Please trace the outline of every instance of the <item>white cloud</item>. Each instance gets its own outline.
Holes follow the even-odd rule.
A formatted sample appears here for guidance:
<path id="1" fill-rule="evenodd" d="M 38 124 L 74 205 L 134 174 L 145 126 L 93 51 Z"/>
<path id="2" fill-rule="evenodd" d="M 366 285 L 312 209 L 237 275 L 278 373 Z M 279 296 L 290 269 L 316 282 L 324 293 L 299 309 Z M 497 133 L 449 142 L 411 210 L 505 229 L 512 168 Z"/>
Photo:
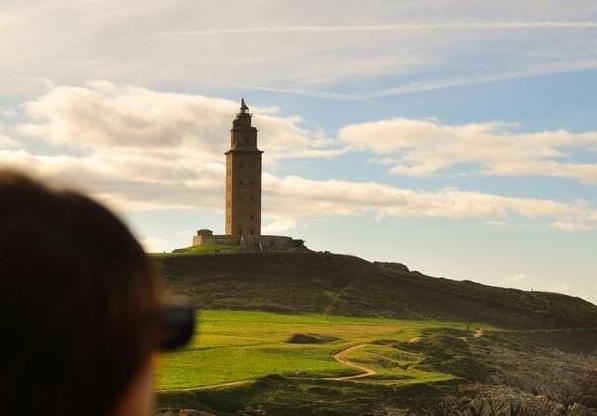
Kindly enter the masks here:
<path id="1" fill-rule="evenodd" d="M 14 108 L 10 107 L 0 107 L 0 117 L 13 117 L 17 115 L 18 113 Z"/>
<path id="2" fill-rule="evenodd" d="M 370 150 L 382 155 L 378 162 L 391 165 L 391 173 L 416 176 L 428 175 L 463 164 L 474 164 L 479 166 L 471 170 L 484 174 L 510 176 L 535 175 L 571 178 L 590 183 L 597 183 L 597 163 L 579 163 L 566 161 L 567 151 L 576 150 L 597 156 L 597 132 L 575 133 L 563 130 L 528 133 L 511 133 L 508 125 L 499 122 L 477 123 L 461 125 L 447 125 L 431 120 L 419 120 L 400 118 L 350 125 L 340 130 L 339 137 L 354 150 Z"/>
<path id="3" fill-rule="evenodd" d="M 546 290 L 550 292 L 561 293 L 570 293 L 572 288 L 571 287 L 569 283 L 563 282 L 558 284 L 550 286 L 550 287 Z"/>
<path id="4" fill-rule="evenodd" d="M 398 188 L 375 182 L 359 182 L 332 180 L 325 181 L 311 180 L 294 176 L 280 178 L 267 174 L 264 178 L 265 199 L 264 204 L 272 214 L 295 219 L 326 216 L 371 214 L 381 216 L 394 216 L 420 218 L 429 217 L 453 219 L 472 218 L 493 221 L 499 220 L 503 221 L 514 215 L 544 220 L 555 223 L 561 221 L 582 225 L 587 229 L 597 229 L 597 211 L 595 207 L 578 203 L 570 204 L 549 200 L 526 198 L 514 198 L 448 188 L 431 191 L 418 191 Z"/>
<path id="5" fill-rule="evenodd" d="M 134 87 L 120 88 L 108 82 L 95 82 L 85 87 L 56 87 L 41 97 L 25 104 L 24 108 L 31 120 L 20 129 L 48 143 L 61 146 L 59 155 L 42 154 L 26 149 L 0 149 L 1 164 L 67 182 L 90 192 L 117 209 L 128 210 L 175 208 L 221 210 L 224 184 L 223 152 L 228 146 L 227 132 L 238 103 L 210 97 L 165 93 Z M 583 201 L 563 202 L 541 199 L 507 197 L 451 188 L 423 191 L 404 189 L 380 183 L 333 180 L 315 180 L 294 176 L 280 177 L 268 172 L 264 173 L 264 231 L 273 233 L 292 228 L 304 219 L 343 215 L 370 215 L 380 219 L 387 216 L 458 219 L 472 218 L 488 223 L 507 223 L 514 215 L 540 220 L 555 228 L 566 231 L 597 228 L 597 209 Z M 508 162 L 519 162 L 530 154 L 548 157 L 559 154 L 556 146 L 592 142 L 592 134 L 575 135 L 564 131 L 522 135 L 511 137 L 497 133 L 504 126 L 498 123 L 473 124 L 461 126 L 443 126 L 435 122 L 398 119 L 342 129 L 340 136 L 354 147 L 364 146 L 358 139 L 366 135 L 370 140 L 365 144 L 378 153 L 406 149 L 412 152 L 411 161 L 427 153 L 432 164 L 423 168 L 432 170 L 454 163 L 453 156 L 471 159 L 471 154 L 494 169 L 501 163 L 500 155 L 507 158 L 513 153 L 519 158 Z M 331 143 L 320 134 L 305 127 L 302 118 L 281 116 L 279 108 L 257 108 L 256 123 L 260 130 L 260 141 L 266 150 L 266 160 L 289 157 L 324 156 L 337 154 L 344 149 L 325 147 Z M 396 141 L 394 131 L 401 132 Z M 468 145 L 479 144 L 470 151 Z M 295 149 L 287 155 L 287 148 Z"/>
<path id="6" fill-rule="evenodd" d="M 502 220 L 488 220 L 485 222 L 488 226 L 489 225 L 496 227 L 503 227 L 507 225 L 508 224 L 504 221 Z"/>
<path id="7" fill-rule="evenodd" d="M 165 251 L 171 251 L 173 246 L 173 242 L 168 240 L 163 239 L 147 238 L 142 238 L 140 241 L 142 245 L 146 252 L 151 253 L 157 253 Z"/>
<path id="8" fill-rule="evenodd" d="M 519 273 L 518 274 L 514 274 L 512 275 L 506 276 L 502 279 L 504 284 L 511 285 L 518 285 L 527 280 L 527 276 L 525 274 Z"/>
<path id="9" fill-rule="evenodd" d="M 96 151 L 116 150 L 155 156 L 159 153 L 170 156 L 178 152 L 179 156 L 192 154 L 196 159 L 222 161 L 222 151 L 228 144 L 231 121 L 239 106 L 238 102 L 205 96 L 160 92 L 138 87 L 119 87 L 107 81 L 94 81 L 83 87 L 60 86 L 54 88 L 42 96 L 24 104 L 25 111 L 33 121 L 19 128 L 22 133 L 41 138 L 54 144 Z M 338 150 L 329 149 L 330 141 L 320 132 L 307 130 L 299 116 L 282 117 L 275 107 L 254 107 L 253 111 L 257 114 L 254 120 L 260 130 L 260 143 L 268 152 L 268 161 L 300 157 L 318 157 L 337 154 Z"/>
<path id="10" fill-rule="evenodd" d="M 262 226 L 262 233 L 265 234 L 275 235 L 285 231 L 293 229 L 297 226 L 297 218 L 293 218 L 292 216 L 289 216 L 282 212 L 275 214 L 266 214 L 264 218 L 264 222 Z"/>
<path id="11" fill-rule="evenodd" d="M 597 229 L 597 209 L 591 205 L 529 198 L 514 198 L 448 188 L 431 191 L 418 191 L 398 188 L 380 183 L 331 180 L 325 181 L 308 179 L 295 176 L 280 177 L 265 173 L 264 178 L 264 232 L 272 233 L 294 228 L 299 221 L 320 217 L 362 215 L 410 217 L 414 218 L 477 219 L 485 221 L 506 221 L 513 216 L 520 216 L 552 223 L 556 226 L 560 223 L 579 224 L 576 228 Z M 34 155 L 22 150 L 0 151 L 0 159 L 3 165 L 35 173 L 43 177 L 58 179 L 89 192 L 118 210 L 139 210 L 173 208 L 221 210 L 224 184 L 224 165 L 197 163 L 185 167 L 186 159 L 165 160 L 158 156 L 154 158 L 122 155 L 119 159 L 99 155 L 89 156 L 50 156 Z M 568 231 L 571 227 L 558 227 Z"/>
<path id="12" fill-rule="evenodd" d="M 18 142 L 14 140 L 7 136 L 0 134 L 0 150 L 7 149 L 13 149 L 20 148 L 21 146 Z"/>

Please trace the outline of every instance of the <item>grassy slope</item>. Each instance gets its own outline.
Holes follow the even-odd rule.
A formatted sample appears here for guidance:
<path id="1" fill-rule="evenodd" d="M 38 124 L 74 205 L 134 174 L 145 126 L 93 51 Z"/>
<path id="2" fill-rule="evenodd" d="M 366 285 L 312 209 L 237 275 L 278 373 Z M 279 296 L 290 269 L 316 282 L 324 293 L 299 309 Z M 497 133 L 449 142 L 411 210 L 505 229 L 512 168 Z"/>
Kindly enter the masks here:
<path id="1" fill-rule="evenodd" d="M 410 340 L 431 329 L 444 328 L 465 329 L 469 324 L 455 322 L 411 321 L 374 318 L 345 317 L 315 314 L 280 314 L 251 311 L 208 311 L 202 312 L 197 336 L 187 348 L 179 352 L 168 354 L 163 358 L 158 375 L 158 389 L 177 389 L 225 383 L 262 377 L 272 374 L 299 377 L 333 377 L 358 374 L 360 372 L 334 361 L 333 354 L 354 345 L 383 341 L 387 343 Z M 451 379 L 451 376 L 417 368 L 422 357 L 390 346 L 368 345 L 363 349 L 347 355 L 348 360 L 365 364 L 379 373 L 379 379 L 386 382 L 405 383 Z M 291 344 L 286 342 L 294 333 L 312 333 L 337 337 L 337 341 L 321 344 Z"/>
<path id="2" fill-rule="evenodd" d="M 166 288 L 190 297 L 201 308 L 234 309 L 255 309 L 275 311 L 324 313 L 359 316 L 381 316 L 405 319 L 432 319 L 483 322 L 497 326 L 513 328 L 564 328 L 597 327 L 597 307 L 581 299 L 553 293 L 531 292 L 487 286 L 471 282 L 428 277 L 417 272 L 410 272 L 400 264 L 372 263 L 350 256 L 306 252 L 302 253 L 238 254 L 214 256 L 181 256 L 173 255 L 156 257 Z"/>
<path id="3" fill-rule="evenodd" d="M 387 408 L 424 409 L 442 405 L 442 397 L 456 392 L 461 385 L 479 386 L 491 381 L 490 374 L 525 366 L 517 363 L 503 364 L 495 357 L 516 357 L 524 351 L 541 365 L 529 371 L 539 374 L 543 361 L 553 360 L 545 352 L 554 348 L 572 354 L 592 354 L 597 341 L 596 330 L 579 331 L 568 328 L 597 328 L 597 307 L 580 299 L 558 294 L 512 290 L 425 276 L 397 264 L 370 263 L 354 257 L 319 253 L 271 253 L 213 256 L 156 256 L 167 289 L 190 297 L 200 308 L 235 309 L 239 311 L 206 311 L 199 341 L 185 351 L 165 357 L 160 378 L 161 387 L 176 388 L 225 382 L 246 378 L 256 380 L 247 384 L 203 390 L 173 390 L 161 392 L 158 397 L 160 407 L 203 409 L 218 415 L 238 415 L 245 408 L 264 409 L 268 415 L 316 415 L 345 416 L 373 414 Z M 377 374 L 371 378 L 352 381 L 321 380 L 321 376 L 352 374 L 357 371 L 333 362 L 332 355 L 340 349 L 356 343 L 367 343 L 366 347 L 352 352 L 345 358 L 376 370 Z M 340 340 L 328 344 L 308 345 L 289 345 L 282 341 L 295 332 L 338 336 Z M 482 338 L 471 338 L 475 321 L 511 330 L 486 333 Z M 484 359 L 470 347 L 479 344 L 483 350 L 495 348 L 498 356 Z M 420 335 L 420 341 L 412 343 L 404 341 Z M 581 371 L 582 358 L 574 367 L 576 372 Z M 256 310 L 285 312 L 273 314 Z M 551 328 L 567 328 L 560 332 Z"/>
<path id="4" fill-rule="evenodd" d="M 233 311 L 210 310 L 202 312 L 198 334 L 191 345 L 183 351 L 169 354 L 162 359 L 158 373 L 159 388 L 168 389 L 157 394 L 160 408 L 187 408 L 205 410 L 220 415 L 235 414 L 248 407 L 265 410 L 266 414 L 285 415 L 359 415 L 374 406 L 390 403 L 398 403 L 402 406 L 436 400 L 444 383 L 459 383 L 464 378 L 450 367 L 436 368 L 437 357 L 428 348 L 429 342 L 409 342 L 414 339 L 426 339 L 429 334 L 453 332 L 459 337 L 472 337 L 474 325 L 456 322 L 404 320 L 364 317 L 352 317 L 316 314 L 284 314 L 253 311 Z M 324 380 L 325 377 L 353 375 L 361 372 L 334 361 L 333 354 L 355 345 L 364 345 L 345 356 L 349 361 L 375 370 L 377 374 L 364 379 L 349 381 Z M 323 344 L 289 344 L 285 342 L 296 332 L 334 336 L 339 340 Z M 231 382 L 250 379 L 248 384 L 217 387 L 213 389 L 187 389 L 191 387 Z M 462 362 L 461 354 L 458 350 L 458 365 Z"/>
<path id="5" fill-rule="evenodd" d="M 491 377 L 506 370 L 506 386 L 511 386 L 515 402 L 518 387 L 532 394 L 560 396 L 562 388 L 567 397 L 556 399 L 568 403 L 578 402 L 586 405 L 597 404 L 597 391 L 594 384 L 594 359 L 585 365 L 597 344 L 597 331 L 486 331 L 482 337 L 472 337 L 472 330 L 436 327 L 416 330 L 422 335 L 417 342 L 391 341 L 372 345 L 351 355 L 350 359 L 377 369 L 379 374 L 371 378 L 352 381 L 338 381 L 277 375 L 262 377 L 251 383 L 236 386 L 204 390 L 172 391 L 158 393 L 159 407 L 166 408 L 201 409 L 221 416 L 259 414 L 283 416 L 299 415 L 310 416 L 357 416 L 386 414 L 448 414 L 443 402 L 447 396 L 465 394 L 465 399 L 484 397 L 487 392 L 482 383 L 494 384 Z M 248 408 L 263 409 L 265 413 L 241 411 Z M 423 410 L 435 409 L 439 412 L 418 413 Z M 571 372 L 578 376 L 576 380 L 569 381 Z M 524 387 L 525 383 L 536 379 L 537 383 Z M 405 409 L 418 410 L 414 413 L 409 413 Z M 572 355 L 563 356 L 562 350 Z M 403 409 L 404 413 L 391 410 Z"/>

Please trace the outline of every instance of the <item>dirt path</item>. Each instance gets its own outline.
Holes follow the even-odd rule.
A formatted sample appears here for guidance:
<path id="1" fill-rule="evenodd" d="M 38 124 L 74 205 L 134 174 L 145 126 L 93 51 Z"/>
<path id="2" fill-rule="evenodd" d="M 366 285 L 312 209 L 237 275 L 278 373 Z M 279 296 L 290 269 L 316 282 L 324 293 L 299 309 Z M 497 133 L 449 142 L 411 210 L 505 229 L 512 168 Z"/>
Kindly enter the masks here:
<path id="1" fill-rule="evenodd" d="M 358 344 L 345 349 L 335 354 L 333 357 L 338 363 L 362 371 L 362 373 L 357 375 L 337 377 L 330 377 L 322 378 L 322 380 L 337 381 L 342 381 L 359 379 L 372 376 L 378 373 L 374 370 L 350 361 L 346 356 L 352 352 L 366 347 L 369 344 Z M 224 387 L 229 387 L 247 384 L 252 382 L 255 380 L 242 380 L 238 381 L 225 383 L 178 390 L 178 391 L 193 390 L 209 390 Z M 479 328 L 474 331 L 473 336 L 474 338 L 478 338 L 484 335 L 483 329 Z M 418 342 L 422 337 L 414 337 L 407 342 L 411 343 Z M 463 337 L 464 340 L 467 337 Z"/>
<path id="2" fill-rule="evenodd" d="M 358 375 L 338 377 L 324 378 L 324 380 L 337 381 L 341 381 L 357 379 L 368 377 L 377 374 L 374 370 L 352 362 L 347 359 L 345 356 L 356 350 L 363 348 L 367 346 L 367 344 L 360 344 L 348 348 L 339 352 L 332 357 L 338 362 L 346 366 L 354 368 L 364 372 Z"/>
<path id="3" fill-rule="evenodd" d="M 163 390 L 158 390 L 158 392 L 174 391 L 178 392 L 183 391 L 200 391 L 216 389 L 224 387 L 230 387 L 242 385 L 251 383 L 255 380 L 251 379 L 243 380 L 218 384 L 203 386 L 185 388 L 181 389 Z"/>
<path id="4" fill-rule="evenodd" d="M 360 344 L 348 348 L 337 353 L 332 357 L 338 362 L 346 366 L 357 369 L 363 372 L 363 373 L 351 376 L 335 377 L 323 378 L 323 380 L 336 381 L 340 381 L 364 378 L 377 374 L 374 370 L 368 368 L 354 363 L 348 360 L 345 356 L 356 350 L 366 347 L 368 344 Z M 197 387 L 181 389 L 175 389 L 175 391 L 202 391 L 243 385 L 251 383 L 255 381 L 253 378 L 248 380 L 244 380 Z"/>
<path id="5" fill-rule="evenodd" d="M 241 385 L 248 384 L 254 381 L 255 380 L 240 380 L 242 381 L 238 381 L 225 383 L 213 385 L 204 386 L 192 389 L 195 390 L 209 390 L 218 388 L 223 387 L 228 387 Z"/>

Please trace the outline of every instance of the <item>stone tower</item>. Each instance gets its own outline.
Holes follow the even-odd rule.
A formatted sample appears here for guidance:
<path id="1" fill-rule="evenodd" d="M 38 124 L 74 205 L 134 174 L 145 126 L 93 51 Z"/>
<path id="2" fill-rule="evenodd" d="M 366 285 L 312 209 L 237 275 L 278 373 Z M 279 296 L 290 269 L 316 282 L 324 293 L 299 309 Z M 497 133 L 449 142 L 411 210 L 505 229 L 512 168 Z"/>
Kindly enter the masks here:
<path id="1" fill-rule="evenodd" d="M 226 222 L 225 227 L 226 235 L 240 237 L 261 236 L 261 191 L 262 153 L 257 147 L 257 129 L 251 125 L 251 115 L 248 111 L 249 109 L 242 98 L 240 110 L 233 122 L 231 133 L 231 148 L 225 153 L 226 157 Z"/>

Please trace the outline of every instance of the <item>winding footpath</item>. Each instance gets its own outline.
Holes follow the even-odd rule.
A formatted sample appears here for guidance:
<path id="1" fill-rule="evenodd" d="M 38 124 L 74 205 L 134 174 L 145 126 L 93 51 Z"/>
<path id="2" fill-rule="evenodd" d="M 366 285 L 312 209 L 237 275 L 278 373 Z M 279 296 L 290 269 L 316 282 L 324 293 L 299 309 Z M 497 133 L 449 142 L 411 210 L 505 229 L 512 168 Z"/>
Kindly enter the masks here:
<path id="1" fill-rule="evenodd" d="M 343 365 L 362 371 L 360 374 L 350 376 L 330 377 L 322 378 L 322 380 L 335 381 L 343 381 L 359 379 L 373 376 L 377 374 L 375 370 L 353 362 L 348 359 L 346 356 L 355 351 L 365 348 L 368 344 L 358 344 L 345 349 L 333 355 L 333 357 L 337 362 Z M 196 387 L 178 390 L 178 391 L 207 390 L 243 385 L 251 383 L 255 380 L 254 379 L 244 380 L 205 386 Z M 483 329 L 479 328 L 479 329 L 474 330 L 472 337 L 477 338 L 482 337 L 484 333 Z M 407 342 L 411 343 L 418 342 L 422 337 L 414 337 Z M 471 337 L 463 337 L 463 339 L 468 339 Z"/>
<path id="2" fill-rule="evenodd" d="M 367 346 L 367 344 L 360 344 L 348 348 L 336 353 L 333 357 L 336 361 L 343 365 L 354 368 L 363 372 L 363 373 L 355 375 L 349 376 L 337 377 L 323 378 L 324 380 L 337 381 L 342 381 L 358 379 L 375 375 L 377 374 L 375 370 L 366 367 L 355 363 L 348 360 L 345 356 L 352 352 L 363 348 Z"/>
<path id="3" fill-rule="evenodd" d="M 378 373 L 374 370 L 349 361 L 346 357 L 350 353 L 363 348 L 369 344 L 357 344 L 359 345 L 352 346 L 337 353 L 332 357 L 340 364 L 362 371 L 362 373 L 360 374 L 350 376 L 334 377 L 322 378 L 323 380 L 334 381 L 344 381 L 358 379 L 372 376 Z M 197 387 L 178 390 L 179 391 L 194 391 L 209 390 L 244 385 L 251 383 L 255 380 L 250 379 L 246 380 Z"/>

